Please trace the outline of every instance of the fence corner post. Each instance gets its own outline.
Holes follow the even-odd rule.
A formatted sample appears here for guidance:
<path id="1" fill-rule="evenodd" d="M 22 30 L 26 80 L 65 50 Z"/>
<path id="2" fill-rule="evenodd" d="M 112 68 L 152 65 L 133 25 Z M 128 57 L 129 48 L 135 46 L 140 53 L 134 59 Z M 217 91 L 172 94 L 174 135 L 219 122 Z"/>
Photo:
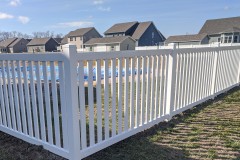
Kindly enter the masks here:
<path id="1" fill-rule="evenodd" d="M 168 62 L 167 80 L 167 86 L 166 103 L 166 110 L 169 117 L 167 120 L 170 120 L 174 115 L 172 113 L 174 110 L 175 91 L 176 75 L 176 67 L 177 59 L 176 44 L 174 44 L 173 47 L 171 54 L 169 55 Z"/>
<path id="2" fill-rule="evenodd" d="M 210 99 L 214 99 L 215 97 L 215 87 L 216 83 L 215 85 L 216 81 L 217 74 L 218 60 L 218 56 L 220 48 L 220 43 L 218 43 L 217 48 L 217 49 L 214 53 L 214 61 L 213 72 L 212 77 L 213 75 L 211 85 L 211 93 L 212 97 L 211 95 L 212 98 Z"/>
<path id="3" fill-rule="evenodd" d="M 76 47 L 77 46 L 69 44 L 65 44 L 67 45 L 63 45 L 63 53 L 67 59 L 64 63 L 65 84 L 65 94 L 66 102 L 68 126 L 68 131 L 69 155 L 69 159 L 72 160 L 79 160 L 81 159 L 80 150 L 80 136 L 79 117 L 78 119 L 79 112 L 78 103 L 78 99 L 77 94 L 78 96 L 77 87 L 77 61 L 75 57 L 77 53 Z"/>

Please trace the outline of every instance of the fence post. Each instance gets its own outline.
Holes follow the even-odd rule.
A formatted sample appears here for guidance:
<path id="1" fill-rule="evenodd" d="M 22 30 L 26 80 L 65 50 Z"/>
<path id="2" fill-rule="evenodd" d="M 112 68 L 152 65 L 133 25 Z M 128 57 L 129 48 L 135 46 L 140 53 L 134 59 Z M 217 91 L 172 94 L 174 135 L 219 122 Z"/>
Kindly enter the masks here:
<path id="1" fill-rule="evenodd" d="M 65 82 L 65 95 L 66 101 L 68 126 L 68 130 L 69 152 L 69 159 L 74 160 L 79 160 L 81 159 L 80 150 L 80 133 L 79 120 L 78 116 L 79 114 L 78 99 L 77 94 L 78 96 L 77 87 L 78 89 L 77 82 L 77 62 L 75 57 L 77 53 L 75 45 L 65 44 L 67 45 L 63 45 L 63 53 L 66 57 L 68 59 L 64 62 Z"/>
<path id="2" fill-rule="evenodd" d="M 172 115 L 172 113 L 174 110 L 175 91 L 176 75 L 176 65 L 177 59 L 176 44 L 174 44 L 173 47 L 173 49 L 170 55 L 169 54 L 168 62 L 167 79 L 167 86 L 166 103 L 166 110 L 169 117 L 167 120 L 169 120 L 175 115 Z"/>
<path id="3" fill-rule="evenodd" d="M 219 42 L 216 50 L 214 53 L 214 61 L 213 72 L 212 76 L 213 74 L 211 85 L 212 83 L 211 88 L 212 86 L 211 91 L 212 99 L 216 98 L 215 97 L 215 87 L 216 83 L 215 85 L 216 81 L 217 71 L 218 63 L 218 59 L 220 48 L 220 44 Z"/>
<path id="4" fill-rule="evenodd" d="M 237 82 L 239 86 L 240 84 L 240 61 L 239 61 L 238 73 Z M 238 49 L 236 49 L 236 52 L 239 54 L 240 54 L 240 50 Z M 238 55 L 238 56 L 239 56 L 239 55 Z"/>

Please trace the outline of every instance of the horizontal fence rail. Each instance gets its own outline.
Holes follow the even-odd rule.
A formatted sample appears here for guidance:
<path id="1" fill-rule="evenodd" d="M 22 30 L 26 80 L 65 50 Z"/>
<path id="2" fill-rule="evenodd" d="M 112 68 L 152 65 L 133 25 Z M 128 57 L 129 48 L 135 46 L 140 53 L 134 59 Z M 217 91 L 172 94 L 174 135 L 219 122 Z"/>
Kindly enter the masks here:
<path id="1" fill-rule="evenodd" d="M 165 120 L 170 120 L 173 116 L 239 85 L 240 65 L 240 46 L 233 46 L 202 48 L 190 48 L 176 49 L 176 45 L 171 49 L 139 51 L 126 51 L 102 53 L 77 53 L 75 46 L 66 44 L 63 48 L 64 52 L 56 54 L 28 54 L 0 55 L 0 130 L 34 144 L 42 145 L 47 149 L 54 153 L 69 159 L 81 159 Z"/>

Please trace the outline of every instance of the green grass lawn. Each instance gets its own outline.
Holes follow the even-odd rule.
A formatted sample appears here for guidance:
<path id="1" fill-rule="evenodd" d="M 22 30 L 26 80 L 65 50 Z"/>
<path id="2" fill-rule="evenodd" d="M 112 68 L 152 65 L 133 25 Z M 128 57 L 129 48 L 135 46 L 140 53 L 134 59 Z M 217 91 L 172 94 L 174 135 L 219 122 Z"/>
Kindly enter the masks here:
<path id="1" fill-rule="evenodd" d="M 181 114 L 176 116 L 169 122 L 163 122 L 145 131 L 133 136 L 90 156 L 84 159 L 89 160 L 97 160 L 101 159 L 108 160 L 112 159 L 116 160 L 129 159 L 155 160 L 178 159 L 182 160 L 186 159 L 190 160 L 191 159 L 227 159 L 240 160 L 240 87 L 238 87 L 226 94 L 220 96 L 213 101 L 210 101 L 195 107 Z M 27 143 L 0 132 L 0 159 L 47 159 L 63 159 L 39 147 Z"/>

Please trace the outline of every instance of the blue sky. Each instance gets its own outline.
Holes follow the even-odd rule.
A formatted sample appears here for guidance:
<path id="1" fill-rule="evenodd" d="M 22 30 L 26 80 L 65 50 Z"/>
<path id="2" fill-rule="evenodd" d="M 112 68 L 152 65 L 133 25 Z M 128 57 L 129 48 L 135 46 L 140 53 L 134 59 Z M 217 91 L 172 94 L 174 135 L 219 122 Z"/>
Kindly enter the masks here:
<path id="1" fill-rule="evenodd" d="M 230 17 L 240 16 L 240 0 L 0 0 L 0 31 L 17 31 L 29 34 L 35 31 L 45 31 L 49 30 L 55 33 L 60 33 L 65 34 L 72 30 L 83 27 L 94 26 L 101 34 L 114 24 L 119 22 L 140 21 L 153 21 L 158 29 L 167 37 L 171 35 L 186 34 L 193 34 L 198 32 L 206 20 L 210 19 Z"/>

